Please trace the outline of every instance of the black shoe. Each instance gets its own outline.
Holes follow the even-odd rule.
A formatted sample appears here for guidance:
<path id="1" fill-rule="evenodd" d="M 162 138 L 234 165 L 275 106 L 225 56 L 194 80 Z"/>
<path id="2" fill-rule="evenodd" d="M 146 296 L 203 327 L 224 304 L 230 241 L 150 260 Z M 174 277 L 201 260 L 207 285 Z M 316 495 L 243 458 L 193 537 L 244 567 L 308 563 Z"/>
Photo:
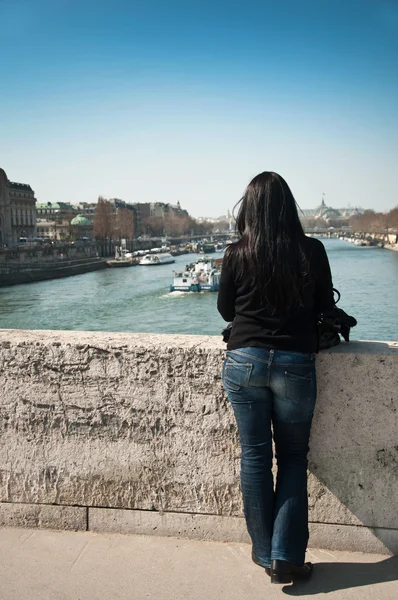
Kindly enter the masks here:
<path id="1" fill-rule="evenodd" d="M 252 556 L 251 554 L 252 560 L 253 562 L 259 566 L 265 569 L 266 574 L 269 576 L 271 576 L 271 569 L 267 567 L 263 567 L 256 559 L 254 555 L 253 550 L 252 551 Z"/>
<path id="2" fill-rule="evenodd" d="M 312 563 L 305 563 L 302 567 L 282 560 L 272 560 L 270 573 L 271 579 L 271 583 L 287 584 L 293 581 L 303 581 L 308 580 L 311 576 L 313 571 L 313 567 Z"/>

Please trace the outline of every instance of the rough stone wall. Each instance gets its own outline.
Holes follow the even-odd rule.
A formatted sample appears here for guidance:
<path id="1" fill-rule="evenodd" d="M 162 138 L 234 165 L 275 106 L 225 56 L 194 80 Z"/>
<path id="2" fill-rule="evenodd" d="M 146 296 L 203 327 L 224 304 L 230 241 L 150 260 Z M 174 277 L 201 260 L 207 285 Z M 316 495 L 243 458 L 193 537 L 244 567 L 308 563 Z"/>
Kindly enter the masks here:
<path id="1" fill-rule="evenodd" d="M 233 414 L 221 386 L 221 367 L 224 353 L 222 341 L 210 337 L 112 333 L 2 330 L 0 336 L 0 502 L 53 504 L 58 505 L 121 508 L 233 516 L 242 515 L 239 481 L 239 448 Z M 398 492 L 398 344 L 353 342 L 319 355 L 317 360 L 319 393 L 311 440 L 309 494 L 310 521 L 398 530 L 397 498 Z"/>

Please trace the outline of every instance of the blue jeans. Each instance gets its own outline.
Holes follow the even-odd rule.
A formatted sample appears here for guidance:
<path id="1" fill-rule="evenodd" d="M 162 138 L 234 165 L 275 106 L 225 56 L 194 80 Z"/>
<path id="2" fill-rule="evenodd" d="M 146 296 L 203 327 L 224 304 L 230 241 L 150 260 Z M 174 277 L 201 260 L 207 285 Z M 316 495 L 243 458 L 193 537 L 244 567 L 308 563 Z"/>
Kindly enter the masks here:
<path id="1" fill-rule="evenodd" d="M 297 352 L 271 350 L 256 347 L 227 351 L 223 367 L 223 384 L 235 414 L 241 447 L 241 484 L 246 524 L 253 546 L 253 559 L 264 567 L 269 567 L 273 559 L 283 560 L 299 565 L 304 563 L 308 539 L 307 459 L 310 432 L 316 398 L 316 376 L 314 355 Z M 271 424 L 272 424 L 278 470 L 275 489 L 272 472 L 273 453 Z"/>

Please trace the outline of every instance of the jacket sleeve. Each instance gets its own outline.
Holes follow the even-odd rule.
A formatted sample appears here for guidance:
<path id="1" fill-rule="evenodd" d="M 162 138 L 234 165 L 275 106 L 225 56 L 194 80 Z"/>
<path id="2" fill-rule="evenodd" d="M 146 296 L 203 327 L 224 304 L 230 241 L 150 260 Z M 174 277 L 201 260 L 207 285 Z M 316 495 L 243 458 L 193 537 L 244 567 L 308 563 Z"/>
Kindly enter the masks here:
<path id="1" fill-rule="evenodd" d="M 319 243 L 319 250 L 317 258 L 317 270 L 315 284 L 315 307 L 316 315 L 334 306 L 334 300 L 332 276 L 329 262 L 326 251 L 322 243 Z"/>
<path id="2" fill-rule="evenodd" d="M 233 270 L 232 269 L 231 260 L 224 260 L 225 264 L 223 264 L 221 273 L 217 303 L 218 310 L 222 317 L 226 321 L 233 321 L 235 314 L 236 286 L 235 286 Z"/>

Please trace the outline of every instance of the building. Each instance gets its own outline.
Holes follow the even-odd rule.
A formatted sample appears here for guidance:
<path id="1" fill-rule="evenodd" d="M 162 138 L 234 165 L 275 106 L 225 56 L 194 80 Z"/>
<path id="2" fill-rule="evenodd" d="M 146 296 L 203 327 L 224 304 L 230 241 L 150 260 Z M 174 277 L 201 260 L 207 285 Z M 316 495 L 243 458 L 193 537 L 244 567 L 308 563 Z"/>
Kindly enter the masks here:
<path id="1" fill-rule="evenodd" d="M 40 237 L 48 237 L 54 240 L 65 241 L 80 235 L 88 235 L 92 238 L 93 222 L 96 210 L 97 203 L 81 203 L 77 205 L 62 202 L 56 203 L 47 202 L 36 205 L 37 219 L 37 235 Z M 80 216 L 87 220 L 81 221 Z"/>
<path id="2" fill-rule="evenodd" d="M 141 219 L 152 217 L 160 218 L 164 218 L 168 214 L 172 216 L 187 217 L 189 216 L 188 211 L 181 208 L 180 202 L 177 202 L 177 204 L 173 204 L 160 202 L 152 202 L 148 203 L 139 203 L 133 204 L 139 212 Z"/>
<path id="3" fill-rule="evenodd" d="M 72 218 L 77 215 L 78 211 L 76 207 L 68 203 L 61 202 L 57 203 L 48 202 L 46 203 L 36 203 L 36 209 L 37 219 L 50 220 L 62 220 L 69 217 Z"/>
<path id="4" fill-rule="evenodd" d="M 73 207 L 73 208 L 78 211 L 76 212 L 81 215 L 86 216 L 92 220 L 93 220 L 94 216 L 96 212 L 97 204 L 97 202 L 88 203 L 86 202 L 80 202 L 78 205 Z"/>
<path id="5" fill-rule="evenodd" d="M 122 233 L 121 238 L 126 237 L 128 240 L 139 235 L 141 224 L 142 215 L 139 208 L 141 205 L 136 203 L 134 204 L 128 203 L 120 199 L 115 198 L 110 200 L 112 204 L 113 210 L 116 216 L 116 221 L 120 226 L 119 218 L 119 214 L 123 214 L 123 210 L 128 212 L 123 215 L 127 217 L 125 227 L 122 227 Z"/>
<path id="6" fill-rule="evenodd" d="M 70 223 L 70 227 L 72 235 L 76 238 L 86 237 L 91 239 L 93 235 L 93 220 L 88 215 L 78 214 Z"/>
<path id="7" fill-rule="evenodd" d="M 34 237 L 36 234 L 36 209 L 35 211 L 36 199 L 34 193 L 30 185 L 22 183 L 10 182 L 4 170 L 0 168 L 0 246 L 7 245 L 12 245 L 18 243 L 21 237 Z"/>
<path id="8" fill-rule="evenodd" d="M 68 203 L 61 202 L 57 203 L 48 202 L 46 203 L 36 203 L 37 227 L 37 237 L 48 238 L 54 240 L 67 240 L 70 236 L 70 222 L 79 212 L 76 207 Z"/>
<path id="9" fill-rule="evenodd" d="M 322 196 L 322 202 L 316 209 L 309 209 L 299 210 L 299 216 L 304 223 L 311 220 L 322 220 L 328 223 L 333 221 L 342 223 L 349 220 L 350 217 L 358 214 L 362 214 L 363 210 L 357 207 L 353 208 L 349 207 L 345 208 L 336 209 L 325 204 L 324 196 Z"/>
<path id="10" fill-rule="evenodd" d="M 69 221 L 65 220 L 37 219 L 37 237 L 44 238 L 49 238 L 52 240 L 66 241 L 70 236 L 70 225 Z"/>
<path id="11" fill-rule="evenodd" d="M 226 215 L 222 215 L 218 217 L 197 217 L 196 220 L 199 223 L 209 223 L 213 224 L 215 233 L 233 232 L 235 225 L 235 220 L 228 209 Z"/>

